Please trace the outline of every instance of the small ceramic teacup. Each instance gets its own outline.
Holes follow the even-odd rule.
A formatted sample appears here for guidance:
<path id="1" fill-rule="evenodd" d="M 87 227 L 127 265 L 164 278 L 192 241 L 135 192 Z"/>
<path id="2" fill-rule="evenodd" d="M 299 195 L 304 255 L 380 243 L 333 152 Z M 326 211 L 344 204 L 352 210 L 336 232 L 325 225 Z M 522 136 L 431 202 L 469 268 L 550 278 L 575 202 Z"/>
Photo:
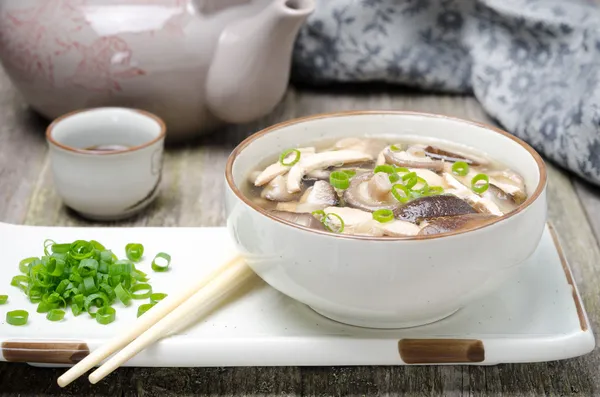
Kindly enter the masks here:
<path id="1" fill-rule="evenodd" d="M 65 204 L 85 217 L 98 220 L 108 220 L 125 218 L 138 212 L 150 204 L 159 192 L 162 168 L 162 156 L 166 131 L 165 123 L 155 115 L 135 109 L 108 107 L 78 111 L 64 115 L 50 124 L 46 134 L 49 145 L 55 188 Z"/>

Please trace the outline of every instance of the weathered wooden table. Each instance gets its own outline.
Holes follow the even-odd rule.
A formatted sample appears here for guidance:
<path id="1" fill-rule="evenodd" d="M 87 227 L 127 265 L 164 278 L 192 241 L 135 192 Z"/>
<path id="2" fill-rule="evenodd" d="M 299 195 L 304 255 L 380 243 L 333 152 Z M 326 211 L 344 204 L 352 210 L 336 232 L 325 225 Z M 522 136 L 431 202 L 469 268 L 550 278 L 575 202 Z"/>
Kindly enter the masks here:
<path id="1" fill-rule="evenodd" d="M 436 367 L 238 368 L 165 368 L 161 369 L 121 368 L 97 386 L 91 386 L 84 377 L 66 389 L 59 389 L 55 380 L 64 370 L 34 368 L 23 364 L 0 364 L 0 394 L 5 395 L 188 395 L 192 394 L 211 395 L 367 395 L 392 394 L 440 396 L 486 395 L 523 396 L 600 395 L 600 354 L 596 351 L 584 357 L 558 362 L 521 365 L 503 365 L 488 367 L 440 366 Z M 270 116 L 250 125 L 230 127 L 184 146 L 172 147 L 166 151 L 163 190 L 155 204 L 140 216 L 117 225 L 160 226 L 219 226 L 224 224 L 222 175 L 227 156 L 237 143 L 260 128 L 282 120 L 316 113 L 354 109 L 397 109 L 436 112 L 486 122 L 492 122 L 473 98 L 461 96 L 442 96 L 370 87 L 355 89 L 339 89 L 320 92 L 290 88 L 283 102 Z M 92 225 L 64 208 L 53 190 L 44 134 L 46 123 L 28 109 L 5 76 L 0 71 L 0 221 L 19 224 L 40 225 Z M 600 189 L 588 185 L 549 164 L 549 216 L 559 233 L 595 330 L 600 329 Z"/>

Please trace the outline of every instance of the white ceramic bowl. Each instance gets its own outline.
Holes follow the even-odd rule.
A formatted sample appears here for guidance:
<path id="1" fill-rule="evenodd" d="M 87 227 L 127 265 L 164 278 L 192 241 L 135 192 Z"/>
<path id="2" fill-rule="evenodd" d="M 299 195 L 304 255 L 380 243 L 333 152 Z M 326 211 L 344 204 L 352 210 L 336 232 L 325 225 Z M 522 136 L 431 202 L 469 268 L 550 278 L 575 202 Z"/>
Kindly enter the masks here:
<path id="1" fill-rule="evenodd" d="M 57 119 L 48 126 L 46 135 L 49 146 L 55 188 L 65 204 L 87 218 L 101 220 L 112 220 L 130 216 L 140 211 L 153 201 L 159 192 L 162 169 L 162 158 L 166 128 L 164 122 L 153 114 L 135 109 L 106 107 L 72 112 Z M 122 145 L 122 150 L 106 151 L 91 151 L 86 149 L 92 147 Z"/>
<path id="2" fill-rule="evenodd" d="M 546 170 L 542 159 L 530 146 L 506 132 L 481 124 L 439 115 L 401 112 L 368 111 L 318 115 L 282 123 L 258 132 L 241 143 L 231 154 L 226 167 L 226 202 L 228 226 L 240 251 L 257 274 L 279 291 L 307 305 L 327 317 L 348 324 L 379 328 L 396 328 L 420 325 L 441 319 L 453 313 L 469 302 L 500 287 L 521 263 L 533 253 L 540 240 L 546 220 Z M 491 223 L 471 230 L 426 236 L 389 238 L 337 235 L 311 230 L 274 217 L 254 204 L 241 193 L 240 187 L 257 164 L 268 156 L 274 157 L 285 149 L 320 140 L 351 136 L 360 137 L 366 135 L 383 136 L 419 135 L 447 140 L 474 148 L 511 167 L 523 176 L 529 197 L 521 207 Z"/>

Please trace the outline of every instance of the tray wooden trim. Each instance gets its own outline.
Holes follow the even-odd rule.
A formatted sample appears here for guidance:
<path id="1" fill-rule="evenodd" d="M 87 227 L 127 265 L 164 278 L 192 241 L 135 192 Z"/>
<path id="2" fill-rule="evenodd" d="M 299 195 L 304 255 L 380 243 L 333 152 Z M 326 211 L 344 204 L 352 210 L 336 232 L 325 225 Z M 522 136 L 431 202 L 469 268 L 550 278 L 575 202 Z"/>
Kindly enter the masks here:
<path id="1" fill-rule="evenodd" d="M 1 346 L 2 354 L 7 362 L 45 363 L 60 364 L 74 364 L 80 361 L 90 353 L 88 345 L 84 342 L 77 341 L 63 342 L 41 342 L 19 341 L 4 341 Z"/>
<path id="2" fill-rule="evenodd" d="M 577 287 L 575 283 L 570 269 L 568 264 L 563 250 L 561 245 L 556 231 L 554 227 L 551 223 L 548 223 L 548 228 L 561 262 L 562 268 L 565 274 L 568 283 L 571 287 L 572 291 L 572 297 L 575 303 L 576 309 L 580 324 L 580 327 L 583 332 L 585 332 L 590 328 L 585 317 L 583 306 L 578 295 L 577 291 Z"/>
<path id="3" fill-rule="evenodd" d="M 485 349 L 482 341 L 474 339 L 401 339 L 398 343 L 398 347 L 401 359 L 408 364 L 439 364 L 462 363 L 472 363 L 483 362 L 485 359 Z"/>

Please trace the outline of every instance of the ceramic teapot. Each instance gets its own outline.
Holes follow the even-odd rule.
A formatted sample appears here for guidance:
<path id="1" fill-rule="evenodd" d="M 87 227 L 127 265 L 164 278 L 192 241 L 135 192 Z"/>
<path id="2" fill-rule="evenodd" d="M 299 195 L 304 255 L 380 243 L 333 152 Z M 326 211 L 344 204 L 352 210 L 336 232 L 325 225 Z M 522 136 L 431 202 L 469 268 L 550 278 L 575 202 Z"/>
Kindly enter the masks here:
<path id="1" fill-rule="evenodd" d="M 284 95 L 288 82 L 293 44 L 301 25 L 314 8 L 314 0 L 1 0 L 0 5 L 0 59 L 8 76 L 33 109 L 50 119 L 77 109 L 100 106 L 129 106 L 149 111 L 163 118 L 169 127 L 168 139 L 177 139 L 208 131 L 223 123 L 244 123 L 260 117 L 271 111 Z"/>

